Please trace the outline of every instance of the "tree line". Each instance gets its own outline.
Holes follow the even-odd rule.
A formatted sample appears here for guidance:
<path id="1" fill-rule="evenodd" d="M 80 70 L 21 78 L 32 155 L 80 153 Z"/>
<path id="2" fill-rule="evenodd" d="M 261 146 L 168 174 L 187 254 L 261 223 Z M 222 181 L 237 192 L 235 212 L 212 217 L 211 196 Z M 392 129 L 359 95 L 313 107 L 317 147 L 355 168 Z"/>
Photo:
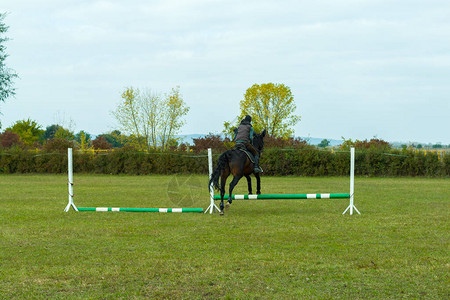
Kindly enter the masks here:
<path id="1" fill-rule="evenodd" d="M 93 140 L 90 133 L 83 131 L 76 133 L 61 125 L 55 124 L 46 127 L 45 129 L 35 121 L 30 119 L 18 121 L 3 132 L 0 136 L 1 147 L 8 148 L 15 146 L 26 148 L 41 148 L 47 143 L 57 140 L 74 141 L 76 146 L 84 150 L 89 149 L 106 149 L 126 147 L 141 151 L 149 151 L 153 149 L 172 149 L 179 146 L 179 142 L 175 137 L 185 123 L 184 118 L 190 109 L 182 97 L 179 87 L 173 88 L 170 93 L 162 95 L 153 92 L 147 89 L 143 90 L 133 87 L 129 87 L 121 94 L 121 99 L 116 108 L 112 113 L 119 125 L 119 129 L 98 135 Z M 240 104 L 241 113 L 233 121 L 225 122 L 223 132 L 228 140 L 230 140 L 233 129 L 237 127 L 244 116 L 248 114 L 252 116 L 256 132 L 268 128 L 269 137 L 287 140 L 292 139 L 293 132 L 292 127 L 301 117 L 293 114 L 296 108 L 290 88 L 282 84 L 267 83 L 259 85 L 255 84 L 247 90 Z"/>

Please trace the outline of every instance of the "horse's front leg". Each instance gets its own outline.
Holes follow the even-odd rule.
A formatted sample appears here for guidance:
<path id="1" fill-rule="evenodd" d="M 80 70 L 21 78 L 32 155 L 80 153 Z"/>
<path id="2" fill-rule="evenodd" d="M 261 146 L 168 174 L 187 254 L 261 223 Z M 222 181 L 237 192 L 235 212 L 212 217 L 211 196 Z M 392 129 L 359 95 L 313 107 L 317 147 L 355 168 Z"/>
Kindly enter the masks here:
<path id="1" fill-rule="evenodd" d="M 220 203 L 220 207 L 219 205 L 221 211 L 220 212 L 221 215 L 223 215 L 224 205 L 224 201 L 223 196 Z"/>
<path id="2" fill-rule="evenodd" d="M 257 193 L 258 195 L 261 194 L 261 183 L 260 174 L 258 173 L 253 174 L 255 175 L 257 182 Z"/>
<path id="3" fill-rule="evenodd" d="M 248 194 L 251 195 L 252 193 L 252 184 L 250 175 L 245 175 L 246 179 L 247 179 L 248 187 Z"/>

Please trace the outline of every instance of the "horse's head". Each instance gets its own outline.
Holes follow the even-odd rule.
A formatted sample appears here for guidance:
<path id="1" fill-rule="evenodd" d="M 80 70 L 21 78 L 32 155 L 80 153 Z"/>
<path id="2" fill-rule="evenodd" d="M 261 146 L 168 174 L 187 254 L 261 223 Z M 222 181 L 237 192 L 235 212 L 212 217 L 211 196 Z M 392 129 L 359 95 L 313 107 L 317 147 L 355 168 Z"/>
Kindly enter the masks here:
<path id="1" fill-rule="evenodd" d="M 264 145 L 264 138 L 266 135 L 266 130 L 264 129 L 260 134 L 254 133 L 253 140 L 253 146 L 261 153 L 263 149 Z"/>

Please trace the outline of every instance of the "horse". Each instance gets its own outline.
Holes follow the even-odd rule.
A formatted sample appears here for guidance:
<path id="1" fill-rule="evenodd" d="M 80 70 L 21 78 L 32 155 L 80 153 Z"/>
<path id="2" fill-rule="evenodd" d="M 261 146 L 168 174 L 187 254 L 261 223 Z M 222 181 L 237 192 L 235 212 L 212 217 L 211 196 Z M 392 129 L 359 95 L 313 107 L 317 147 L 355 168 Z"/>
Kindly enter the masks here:
<path id="1" fill-rule="evenodd" d="M 235 148 L 234 149 L 226 151 L 220 155 L 217 166 L 213 172 L 208 185 L 209 189 L 213 185 L 215 189 L 220 191 L 221 200 L 220 205 L 220 215 L 224 215 L 224 198 L 226 181 L 230 174 L 234 176 L 229 186 L 229 197 L 226 206 L 228 209 L 232 202 L 232 191 L 242 177 L 245 176 L 247 180 L 249 194 L 252 194 L 252 184 L 250 175 L 253 173 L 257 181 L 257 194 L 261 194 L 261 182 L 259 173 L 254 173 L 254 165 L 245 152 Z M 264 138 L 266 134 L 266 129 L 260 134 L 254 133 L 253 140 L 253 145 L 258 152 L 259 157 L 260 156 L 264 146 Z M 219 187 L 219 178 L 221 178 L 221 182 Z"/>

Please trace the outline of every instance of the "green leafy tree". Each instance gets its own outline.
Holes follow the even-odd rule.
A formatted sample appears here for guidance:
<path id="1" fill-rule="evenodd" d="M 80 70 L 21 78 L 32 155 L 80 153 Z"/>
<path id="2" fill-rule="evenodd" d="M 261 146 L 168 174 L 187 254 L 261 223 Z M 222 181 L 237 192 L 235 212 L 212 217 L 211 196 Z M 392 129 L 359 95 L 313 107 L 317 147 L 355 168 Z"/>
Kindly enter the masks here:
<path id="1" fill-rule="evenodd" d="M 89 149 L 89 146 L 91 142 L 91 135 L 83 130 L 75 134 L 75 140 L 79 145 L 81 150 L 85 150 Z"/>
<path id="2" fill-rule="evenodd" d="M 324 148 L 330 145 L 330 140 L 324 139 L 318 144 L 318 147 Z"/>
<path id="3" fill-rule="evenodd" d="M 75 141 L 81 144 L 83 138 L 88 144 L 91 140 L 91 134 L 90 134 L 85 131 L 81 130 L 74 136 Z"/>
<path id="4" fill-rule="evenodd" d="M 74 140 L 75 137 L 73 132 L 68 129 L 64 128 L 61 125 L 56 131 L 54 135 L 54 139 L 65 140 L 70 141 Z"/>
<path id="5" fill-rule="evenodd" d="M 55 133 L 59 130 L 58 129 L 62 127 L 62 126 L 56 124 L 52 124 L 54 125 L 47 126 L 45 131 L 43 135 L 43 139 L 47 141 L 53 139 L 55 137 Z"/>
<path id="6" fill-rule="evenodd" d="M 21 141 L 26 145 L 31 146 L 41 138 L 44 132 L 39 124 L 31 119 L 17 121 L 13 126 L 6 129 L 6 130 L 15 133 L 19 135 Z"/>
<path id="7" fill-rule="evenodd" d="M 122 134 L 119 130 L 115 130 L 109 133 L 99 135 L 102 136 L 105 138 L 107 142 L 111 144 L 113 148 L 117 148 L 122 147 L 124 146 L 127 140 L 127 136 L 123 135 Z"/>
<path id="8" fill-rule="evenodd" d="M 4 102 L 8 98 L 15 95 L 15 89 L 13 86 L 13 82 L 18 76 L 15 71 L 11 69 L 6 66 L 5 61 L 8 56 L 9 55 L 5 52 L 6 48 L 4 45 L 5 42 L 9 40 L 9 39 L 3 35 L 7 32 L 8 28 L 3 21 L 6 15 L 5 13 L 0 13 L 0 102 Z M 0 126 L 1 128 L 1 121 Z"/>
<path id="9" fill-rule="evenodd" d="M 243 100 L 240 101 L 240 109 L 241 113 L 236 122 L 224 122 L 224 134 L 231 135 L 232 131 L 246 115 L 252 116 L 252 121 L 255 131 L 259 132 L 266 129 L 269 136 L 287 138 L 291 137 L 294 133 L 292 127 L 300 121 L 300 116 L 294 114 L 296 107 L 292 93 L 289 87 L 282 84 L 267 83 L 265 84 L 255 84 L 246 90 Z"/>

